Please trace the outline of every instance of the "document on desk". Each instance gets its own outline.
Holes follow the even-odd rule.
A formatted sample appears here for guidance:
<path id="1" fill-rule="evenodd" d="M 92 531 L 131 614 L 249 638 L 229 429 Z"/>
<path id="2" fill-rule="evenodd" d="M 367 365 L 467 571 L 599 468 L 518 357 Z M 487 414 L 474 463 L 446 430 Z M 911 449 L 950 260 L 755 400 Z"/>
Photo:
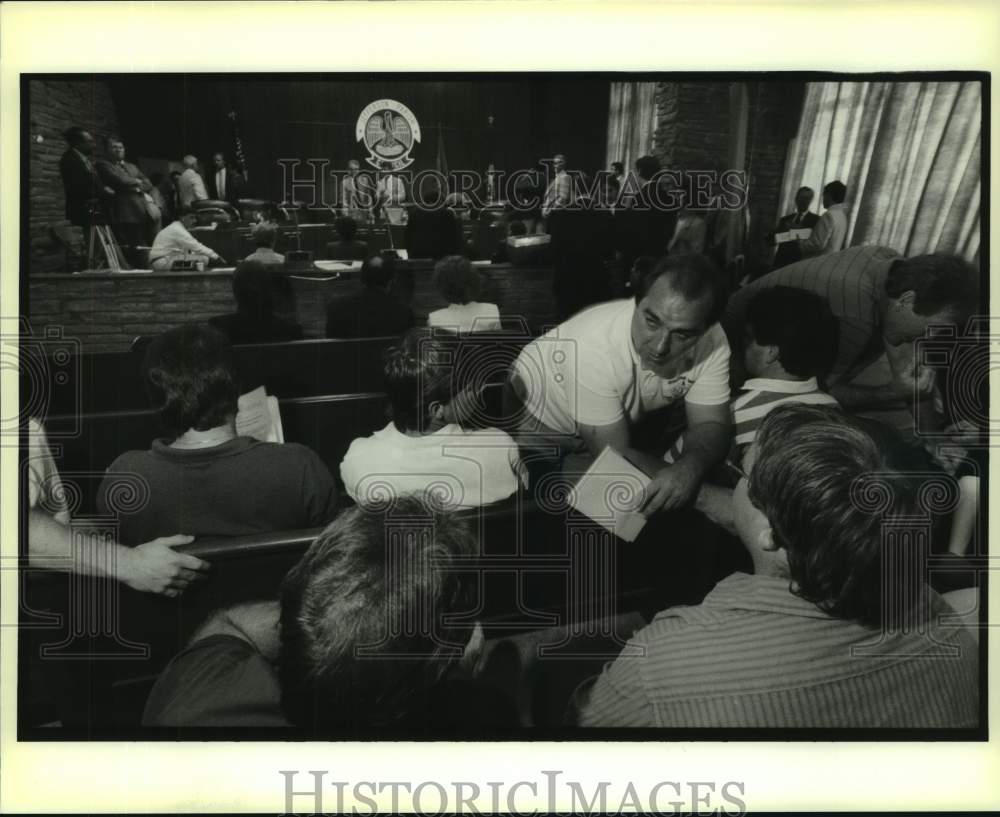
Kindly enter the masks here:
<path id="1" fill-rule="evenodd" d="M 571 496 L 571 506 L 600 524 L 619 538 L 629 542 L 634 541 L 646 523 L 646 517 L 630 508 L 633 503 L 638 501 L 643 491 L 651 480 L 647 475 L 610 447 L 606 447 L 574 487 Z"/>

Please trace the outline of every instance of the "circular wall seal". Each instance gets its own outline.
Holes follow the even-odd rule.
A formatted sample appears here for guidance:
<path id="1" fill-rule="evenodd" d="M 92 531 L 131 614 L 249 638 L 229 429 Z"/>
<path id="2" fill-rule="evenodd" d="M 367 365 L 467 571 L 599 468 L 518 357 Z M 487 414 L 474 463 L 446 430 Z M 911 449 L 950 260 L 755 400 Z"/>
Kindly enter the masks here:
<path id="1" fill-rule="evenodd" d="M 373 167 L 381 171 L 398 170 L 409 166 L 414 160 L 409 156 L 414 144 L 421 141 L 420 127 L 415 117 L 408 107 L 395 100 L 381 99 L 366 106 L 359 116 L 356 126 L 356 140 L 363 143 L 370 155 L 365 160 Z"/>

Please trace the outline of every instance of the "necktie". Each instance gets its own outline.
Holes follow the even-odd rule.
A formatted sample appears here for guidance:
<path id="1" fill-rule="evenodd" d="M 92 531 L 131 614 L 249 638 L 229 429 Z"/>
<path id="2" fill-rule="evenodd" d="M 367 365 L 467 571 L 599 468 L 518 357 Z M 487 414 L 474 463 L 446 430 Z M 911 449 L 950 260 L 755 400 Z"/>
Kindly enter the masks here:
<path id="1" fill-rule="evenodd" d="M 225 200 L 225 185 L 224 170 L 217 171 L 217 189 L 218 195 L 220 200 Z"/>

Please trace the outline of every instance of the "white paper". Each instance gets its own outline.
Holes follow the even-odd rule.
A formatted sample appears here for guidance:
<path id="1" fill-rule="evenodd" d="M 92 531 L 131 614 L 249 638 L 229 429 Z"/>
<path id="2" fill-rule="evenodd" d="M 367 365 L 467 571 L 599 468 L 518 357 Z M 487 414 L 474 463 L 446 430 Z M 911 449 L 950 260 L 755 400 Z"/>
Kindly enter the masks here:
<path id="1" fill-rule="evenodd" d="M 791 230 L 791 234 L 795 240 L 804 240 L 808 239 L 811 235 L 812 230 L 809 228 L 799 228 Z"/>
<path id="2" fill-rule="evenodd" d="M 796 240 L 791 231 L 788 232 L 776 233 L 774 239 L 776 244 L 781 244 L 790 242 Z"/>
<path id="3" fill-rule="evenodd" d="M 643 491 L 651 480 L 647 475 L 610 447 L 606 447 L 575 486 L 572 492 L 570 502 L 574 508 L 600 524 L 619 538 L 628 542 L 634 541 L 646 523 L 646 517 L 636 511 L 629 510 L 632 504 L 638 501 Z"/>
<path id="4" fill-rule="evenodd" d="M 238 400 L 238 411 L 236 417 L 236 428 L 238 436 L 249 436 L 264 442 L 284 442 L 277 397 L 267 395 L 265 387 L 261 386 L 252 391 L 240 396 Z"/>

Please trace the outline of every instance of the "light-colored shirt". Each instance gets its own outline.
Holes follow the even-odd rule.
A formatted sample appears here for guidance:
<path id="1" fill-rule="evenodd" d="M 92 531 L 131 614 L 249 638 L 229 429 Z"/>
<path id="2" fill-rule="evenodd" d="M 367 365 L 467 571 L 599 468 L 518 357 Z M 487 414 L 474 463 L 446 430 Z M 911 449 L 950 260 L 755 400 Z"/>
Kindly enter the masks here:
<path id="1" fill-rule="evenodd" d="M 428 496 L 429 500 L 448 508 L 475 508 L 505 499 L 518 490 L 521 469 L 517 445 L 509 435 L 497 429 L 465 430 L 455 424 L 450 424 L 431 434 L 416 436 L 401 433 L 392 422 L 369 437 L 354 439 L 340 467 L 340 473 L 348 495 L 360 505 L 382 502 L 394 496 L 413 495 Z"/>
<path id="2" fill-rule="evenodd" d="M 428 326 L 448 329 L 459 332 L 496 331 L 501 328 L 499 310 L 496 304 L 471 301 L 465 304 L 450 304 L 448 307 L 431 312 L 428 316 Z"/>
<path id="3" fill-rule="evenodd" d="M 926 633 L 917 628 L 884 634 L 851 621 L 833 618 L 789 591 L 789 579 L 736 573 L 720 582 L 699 605 L 668 607 L 633 637 L 621 657 L 604 669 L 580 710 L 578 725 L 608 727 L 917 727 L 970 728 L 978 723 L 978 650 L 961 623 L 949 628 L 939 623 L 942 615 L 954 612 L 931 590 Z M 863 645 L 877 645 L 877 654 L 863 652 Z"/>
<path id="4" fill-rule="evenodd" d="M 555 209 L 565 208 L 570 206 L 574 200 L 572 180 L 566 171 L 559 171 L 550 183 L 545 193 L 542 206 L 542 214 L 545 218 Z"/>
<path id="5" fill-rule="evenodd" d="M 255 251 L 246 257 L 243 261 L 252 261 L 267 264 L 279 265 L 285 263 L 285 256 L 268 247 L 258 247 Z"/>
<path id="6" fill-rule="evenodd" d="M 70 516 L 68 505 L 66 500 L 67 494 L 63 487 L 59 473 L 49 447 L 44 429 L 36 419 L 30 417 L 28 427 L 28 446 L 27 469 L 29 507 L 33 509 L 38 508 L 64 524 L 69 524 Z"/>
<path id="7" fill-rule="evenodd" d="M 195 239 L 180 220 L 176 220 L 161 230 L 156 236 L 149 254 L 149 261 L 152 262 L 175 253 L 198 253 L 210 257 L 215 257 L 215 252 Z"/>
<path id="8" fill-rule="evenodd" d="M 840 406 L 836 399 L 820 389 L 815 376 L 804 380 L 785 380 L 766 378 L 750 378 L 743 384 L 741 394 L 734 399 L 732 408 L 736 445 L 749 445 L 754 441 L 757 431 L 767 414 L 779 405 L 789 403 Z"/>
<path id="9" fill-rule="evenodd" d="M 216 171 L 215 176 L 216 191 L 219 200 L 226 200 L 226 191 L 227 177 L 226 168 L 223 168 Z"/>
<path id="10" fill-rule="evenodd" d="M 724 325 L 733 338 L 742 336 L 747 306 L 752 298 L 763 289 L 780 285 L 806 290 L 824 297 L 839 322 L 838 353 L 833 369 L 825 381 L 828 387 L 838 382 L 849 382 L 852 377 L 884 351 L 880 329 L 879 297 L 884 290 L 890 268 L 901 256 L 893 249 L 876 246 L 860 246 L 790 264 L 763 276 L 733 293 L 727 304 Z"/>
<path id="11" fill-rule="evenodd" d="M 377 189 L 380 197 L 388 204 L 400 204 L 404 202 L 406 198 L 405 185 L 402 179 L 397 176 L 386 176 L 379 180 Z"/>
<path id="12" fill-rule="evenodd" d="M 631 322 L 636 307 L 633 299 L 606 302 L 581 312 L 526 346 L 515 363 L 516 371 L 525 388 L 525 408 L 548 428 L 567 434 L 575 434 L 579 423 L 596 426 L 610 425 L 624 417 L 634 423 L 647 413 L 682 400 L 693 404 L 714 405 L 728 403 L 730 395 L 729 378 L 730 349 L 722 328 L 714 323 L 689 350 L 676 376 L 665 378 L 643 368 L 631 337 Z"/>
<path id="13" fill-rule="evenodd" d="M 809 238 L 801 241 L 801 249 L 804 256 L 813 256 L 838 252 L 843 249 L 846 241 L 848 221 L 845 203 L 831 205 L 821 217 L 813 229 Z"/>
<path id="14" fill-rule="evenodd" d="M 192 168 L 188 168 L 182 172 L 177 181 L 178 195 L 181 208 L 189 208 L 194 201 L 208 200 L 208 197 L 204 183 L 200 175 Z"/>

